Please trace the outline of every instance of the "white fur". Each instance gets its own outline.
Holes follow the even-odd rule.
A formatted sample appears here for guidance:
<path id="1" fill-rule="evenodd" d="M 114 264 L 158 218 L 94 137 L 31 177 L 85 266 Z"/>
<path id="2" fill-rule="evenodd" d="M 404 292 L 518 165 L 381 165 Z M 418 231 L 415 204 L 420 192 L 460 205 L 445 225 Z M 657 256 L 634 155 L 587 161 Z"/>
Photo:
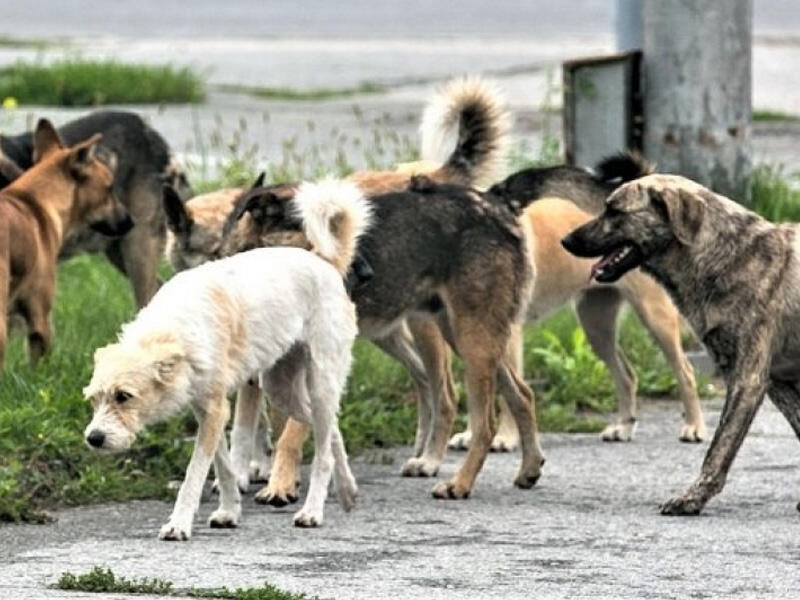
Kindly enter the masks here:
<path id="1" fill-rule="evenodd" d="M 111 434 L 121 426 L 110 426 L 107 407 L 113 400 L 113 389 L 126 377 L 127 360 L 142 362 L 142 352 L 159 353 L 153 338 L 170 337 L 180 349 L 181 359 L 154 361 L 153 373 L 166 371 L 168 383 L 155 389 L 163 390 L 155 408 L 138 420 L 138 427 L 165 417 L 188 405 L 194 410 L 200 425 L 198 442 L 207 423 L 221 421 L 213 435 L 219 440 L 214 460 L 221 491 L 220 509 L 212 515 L 212 524 L 235 527 L 240 513 L 239 494 L 224 437 L 224 418 L 212 419 L 214 411 L 228 410 L 224 395 L 261 373 L 273 400 L 281 403 L 292 416 L 313 425 L 316 447 L 308 499 L 294 521 L 301 526 L 315 526 L 322 523 L 323 507 L 332 470 L 346 508 L 351 505 L 356 491 L 336 421 L 340 397 L 350 368 L 352 343 L 357 333 L 355 309 L 346 294 L 341 277 L 331 265 L 306 251 L 293 248 L 266 248 L 246 252 L 180 273 L 162 287 L 131 323 L 125 325 L 118 344 L 98 351 L 93 379 L 85 390 L 95 405 L 95 415 L 85 433 L 101 427 Z M 188 539 L 211 459 L 197 443 L 170 520 L 161 530 L 161 539 Z M 239 336 L 245 342 L 231 351 L 230 309 L 240 318 Z M 220 290 L 225 294 L 225 303 L 219 303 Z M 130 366 L 140 375 L 140 364 Z M 128 401 L 134 411 L 136 396 Z M 215 404 L 221 398 L 224 409 Z"/>
<path id="2" fill-rule="evenodd" d="M 352 259 L 358 238 L 366 232 L 370 225 L 371 213 L 371 206 L 355 184 L 346 180 L 327 178 L 317 182 L 303 182 L 292 201 L 298 217 L 302 220 L 304 232 L 313 247 L 314 252 L 346 272 Z M 350 235 L 342 236 L 331 230 L 331 222 L 340 217 L 343 224 L 351 229 Z"/>
<path id="3" fill-rule="evenodd" d="M 420 127 L 421 140 L 421 159 L 437 164 L 441 164 L 447 161 L 458 142 L 460 118 L 465 107 L 477 103 L 483 105 L 491 118 L 490 134 L 495 148 L 475 172 L 476 180 L 491 182 L 501 178 L 509 148 L 510 115 L 505 108 L 505 99 L 497 85 L 475 75 L 451 80 L 444 84 L 429 101 L 424 110 Z"/>

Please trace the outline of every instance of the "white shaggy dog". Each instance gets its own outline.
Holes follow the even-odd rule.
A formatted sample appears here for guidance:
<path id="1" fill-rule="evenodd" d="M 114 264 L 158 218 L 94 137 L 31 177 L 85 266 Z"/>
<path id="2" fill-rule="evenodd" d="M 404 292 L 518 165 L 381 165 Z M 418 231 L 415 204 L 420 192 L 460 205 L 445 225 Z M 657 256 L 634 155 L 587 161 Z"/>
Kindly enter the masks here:
<path id="1" fill-rule="evenodd" d="M 305 505 L 294 517 L 295 526 L 312 527 L 322 524 L 323 508 L 332 472 L 342 505 L 348 511 L 354 503 L 357 488 L 348 463 L 336 415 L 351 362 L 351 347 L 357 332 L 355 309 L 345 292 L 341 256 L 354 253 L 356 240 L 369 224 L 369 206 L 352 183 L 328 181 L 305 185 L 310 202 L 298 208 L 314 223 L 305 231 L 313 245 L 312 252 L 293 248 L 265 248 L 246 252 L 180 273 L 164 285 L 133 321 L 125 326 L 118 342 L 97 350 L 93 377 L 84 392 L 94 406 L 94 417 L 85 430 L 87 444 L 98 450 L 117 451 L 127 450 L 140 428 L 170 416 L 189 405 L 199 423 L 194 451 L 169 521 L 158 536 L 166 540 L 186 540 L 191 536 L 192 524 L 212 459 L 220 486 L 220 506 L 209 518 L 210 527 L 237 527 L 241 512 L 240 494 L 223 432 L 230 413 L 227 394 L 260 374 L 272 400 L 292 416 L 314 426 L 315 449 L 310 486 Z M 339 212 L 318 209 L 333 198 L 341 199 Z"/>

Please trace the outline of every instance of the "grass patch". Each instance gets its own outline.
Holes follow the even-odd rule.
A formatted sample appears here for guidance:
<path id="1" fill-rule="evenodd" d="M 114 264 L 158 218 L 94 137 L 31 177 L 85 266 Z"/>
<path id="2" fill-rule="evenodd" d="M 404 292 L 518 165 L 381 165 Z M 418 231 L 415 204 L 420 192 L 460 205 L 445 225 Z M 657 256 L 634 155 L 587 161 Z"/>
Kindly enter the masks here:
<path id="1" fill-rule="evenodd" d="M 0 35 L 0 48 L 15 49 L 44 49 L 56 47 L 64 47 L 69 46 L 69 42 L 63 39 L 61 40 L 25 38 L 18 38 L 11 36 Z"/>
<path id="2" fill-rule="evenodd" d="M 752 111 L 752 122 L 800 122 L 800 116 L 785 112 L 766 109 L 761 109 Z"/>
<path id="3" fill-rule="evenodd" d="M 297 594 L 285 591 L 269 584 L 256 588 L 237 588 L 232 590 L 226 587 L 216 588 L 176 588 L 172 582 L 155 578 L 130 579 L 116 575 L 109 569 L 95 566 L 90 572 L 77 575 L 68 572 L 64 572 L 52 588 L 68 591 L 80 591 L 94 593 L 115 593 L 144 594 L 164 596 L 201 598 L 231 600 L 299 600 L 310 599 L 304 594 Z"/>
<path id="4" fill-rule="evenodd" d="M 780 169 L 761 165 L 753 170 L 751 177 L 751 186 L 752 208 L 757 213 L 774 222 L 800 222 L 800 175 L 796 174 L 787 176 Z"/>
<path id="5" fill-rule="evenodd" d="M 261 99 L 281 101 L 309 101 L 314 102 L 350 98 L 354 96 L 385 93 L 388 89 L 380 84 L 369 82 L 363 82 L 357 86 L 345 88 L 320 88 L 304 90 L 282 87 L 269 87 L 223 84 L 215 85 L 214 89 L 222 92 L 243 94 Z"/>
<path id="6" fill-rule="evenodd" d="M 199 76 L 189 68 L 179 68 L 168 65 L 153 65 L 124 63 L 113 60 L 64 59 L 52 63 L 30 62 L 20 61 L 12 65 L 0 68 L 0 98 L 13 97 L 18 103 L 53 106 L 95 106 L 108 104 L 181 103 L 202 101 L 205 96 L 204 84 Z"/>

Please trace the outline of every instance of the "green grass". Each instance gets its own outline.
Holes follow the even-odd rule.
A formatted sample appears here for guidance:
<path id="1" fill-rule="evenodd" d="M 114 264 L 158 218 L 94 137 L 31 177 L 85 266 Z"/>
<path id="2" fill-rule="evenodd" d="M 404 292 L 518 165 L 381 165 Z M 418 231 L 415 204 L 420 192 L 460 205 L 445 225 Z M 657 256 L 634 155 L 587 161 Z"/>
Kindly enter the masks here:
<path id="1" fill-rule="evenodd" d="M 751 179 L 752 209 L 773 222 L 800 222 L 800 174 L 786 175 L 780 169 L 766 166 L 761 166 L 754 169 Z"/>
<path id="2" fill-rule="evenodd" d="M 94 60 L 71 58 L 49 63 L 20 61 L 12 65 L 0 68 L 0 99 L 8 97 L 15 98 L 19 104 L 58 106 L 94 106 L 108 104 L 178 103 L 203 101 L 205 94 L 204 83 L 192 69 L 161 65 L 133 64 L 110 60 Z"/>
<path id="3" fill-rule="evenodd" d="M 304 594 L 297 594 L 285 591 L 269 584 L 254 588 L 237 588 L 232 590 L 226 587 L 216 588 L 176 588 L 172 582 L 155 578 L 129 578 L 115 575 L 109 568 L 95 567 L 89 572 L 77 575 L 67 572 L 63 573 L 59 579 L 52 587 L 59 590 L 109 594 L 108 593 L 142 594 L 177 597 L 203 598 L 225 600 L 313 600 Z"/>
<path id="4" fill-rule="evenodd" d="M 800 121 L 800 116 L 785 112 L 766 109 L 758 109 L 753 111 L 752 116 L 752 120 L 755 122 L 796 122 Z"/>
<path id="5" fill-rule="evenodd" d="M 224 92 L 243 94 L 262 99 L 281 101 L 323 101 L 350 98 L 357 95 L 380 94 L 386 91 L 385 86 L 370 82 L 364 82 L 355 87 L 341 88 L 319 88 L 304 90 L 282 87 L 268 87 L 222 84 L 214 86 L 214 89 Z"/>

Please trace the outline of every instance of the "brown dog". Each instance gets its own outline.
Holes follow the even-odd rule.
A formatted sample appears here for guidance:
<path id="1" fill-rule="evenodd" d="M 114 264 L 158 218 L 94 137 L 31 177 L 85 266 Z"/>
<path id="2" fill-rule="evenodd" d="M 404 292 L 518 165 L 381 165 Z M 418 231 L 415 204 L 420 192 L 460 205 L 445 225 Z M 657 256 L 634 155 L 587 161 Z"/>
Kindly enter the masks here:
<path id="1" fill-rule="evenodd" d="M 95 152 L 101 136 L 97 135 L 70 148 L 65 148 L 52 124 L 46 120 L 40 120 L 34 134 L 34 148 L 35 164 L 0 192 L 0 317 L 0 366 L 3 360 L 7 335 L 7 314 L 14 313 L 21 315 L 28 326 L 28 348 L 31 361 L 35 362 L 47 352 L 51 344 L 52 334 L 49 317 L 55 291 L 57 259 L 65 236 L 77 226 L 86 225 L 105 235 L 124 235 L 134 225 L 127 211 L 112 193 L 113 174 L 109 168 L 95 156 Z"/>

